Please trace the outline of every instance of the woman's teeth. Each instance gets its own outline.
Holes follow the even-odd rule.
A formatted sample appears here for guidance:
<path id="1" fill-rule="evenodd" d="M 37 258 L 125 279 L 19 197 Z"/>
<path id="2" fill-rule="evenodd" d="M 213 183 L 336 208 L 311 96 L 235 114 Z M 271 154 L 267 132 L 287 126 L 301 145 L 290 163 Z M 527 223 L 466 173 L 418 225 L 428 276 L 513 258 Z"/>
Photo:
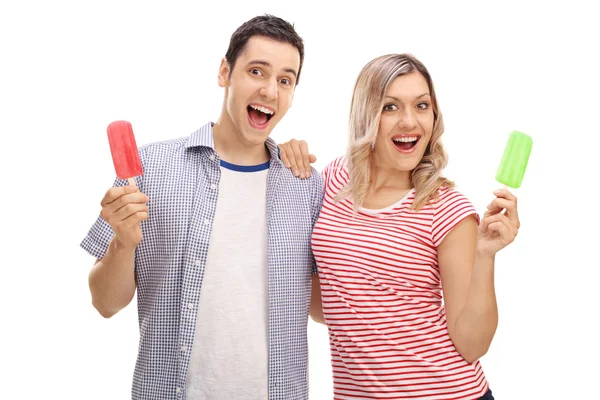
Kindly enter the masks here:
<path id="1" fill-rule="evenodd" d="M 404 137 L 391 139 L 395 142 L 405 143 L 416 142 L 418 139 L 417 135 L 413 137 Z"/>

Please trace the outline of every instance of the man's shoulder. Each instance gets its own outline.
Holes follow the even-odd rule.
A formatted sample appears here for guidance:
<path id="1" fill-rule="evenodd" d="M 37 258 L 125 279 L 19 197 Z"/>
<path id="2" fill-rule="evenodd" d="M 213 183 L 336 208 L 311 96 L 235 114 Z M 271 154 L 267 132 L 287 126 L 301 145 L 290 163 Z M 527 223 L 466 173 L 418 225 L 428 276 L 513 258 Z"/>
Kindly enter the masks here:
<path id="1" fill-rule="evenodd" d="M 210 122 L 203 125 L 197 129 L 185 136 L 181 136 L 173 138 L 151 142 L 143 145 L 139 147 L 140 156 L 150 158 L 157 157 L 162 159 L 166 156 L 179 154 L 183 155 L 186 149 L 190 148 L 213 147 L 212 130 L 211 122 Z"/>
<path id="2" fill-rule="evenodd" d="M 185 146 L 189 138 L 187 137 L 179 137 L 177 138 L 169 139 L 151 142 L 140 146 L 139 151 L 141 156 L 146 158 L 150 157 L 163 156 L 169 154 L 177 153 L 181 151 Z"/>
<path id="3" fill-rule="evenodd" d="M 323 179 L 320 173 L 313 167 L 311 167 L 311 176 L 306 178 L 302 178 L 294 176 L 291 170 L 282 164 L 281 174 L 285 177 L 288 185 L 299 190 L 303 190 L 307 188 L 314 188 L 320 190 L 323 185 Z"/>
<path id="4" fill-rule="evenodd" d="M 307 209 L 310 209 L 312 213 L 319 211 L 321 205 L 323 190 L 323 179 L 316 169 L 311 168 L 311 176 L 307 178 L 302 178 L 294 176 L 292 172 L 282 164 L 278 169 L 279 175 L 275 189 L 277 192 L 276 196 L 277 200 L 277 207 L 282 207 L 286 209 L 293 215 L 304 216 Z"/>
<path id="5" fill-rule="evenodd" d="M 311 179 L 311 184 L 315 185 L 322 189 L 323 185 L 323 178 L 321 174 L 318 170 L 311 166 L 311 176 L 308 178 Z"/>

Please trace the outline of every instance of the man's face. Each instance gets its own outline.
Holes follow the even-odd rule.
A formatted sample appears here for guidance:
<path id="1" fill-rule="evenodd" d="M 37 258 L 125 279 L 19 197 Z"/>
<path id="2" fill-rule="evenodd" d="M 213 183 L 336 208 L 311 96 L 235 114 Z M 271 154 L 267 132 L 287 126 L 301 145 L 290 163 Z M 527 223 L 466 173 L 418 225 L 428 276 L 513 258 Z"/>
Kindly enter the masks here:
<path id="1" fill-rule="evenodd" d="M 298 49 L 292 45 L 260 36 L 253 36 L 248 41 L 244 49 L 240 54 L 231 73 L 229 64 L 224 58 L 219 71 L 219 85 L 226 88 L 225 107 L 237 134 L 242 143 L 250 145 L 263 144 L 273 129 L 287 112 L 292 103 L 296 80 L 300 62 L 300 57 Z"/>

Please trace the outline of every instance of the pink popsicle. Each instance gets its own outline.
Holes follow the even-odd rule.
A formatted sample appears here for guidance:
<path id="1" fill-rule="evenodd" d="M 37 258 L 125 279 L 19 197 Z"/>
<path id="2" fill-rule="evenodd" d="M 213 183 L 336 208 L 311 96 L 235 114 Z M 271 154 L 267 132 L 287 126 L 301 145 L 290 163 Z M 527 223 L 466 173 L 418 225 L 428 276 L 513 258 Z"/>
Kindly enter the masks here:
<path id="1" fill-rule="evenodd" d="M 127 121 L 115 121 L 108 125 L 107 130 L 109 142 L 116 174 L 119 179 L 127 179 L 130 185 L 134 185 L 132 177 L 143 175 L 142 167 L 136 143 L 131 124 Z"/>

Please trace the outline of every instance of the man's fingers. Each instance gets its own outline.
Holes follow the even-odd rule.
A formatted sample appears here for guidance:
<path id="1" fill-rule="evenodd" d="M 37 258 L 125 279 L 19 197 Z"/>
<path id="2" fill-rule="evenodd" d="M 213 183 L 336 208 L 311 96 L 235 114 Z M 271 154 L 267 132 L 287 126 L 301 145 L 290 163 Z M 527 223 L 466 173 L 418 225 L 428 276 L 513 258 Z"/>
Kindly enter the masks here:
<path id="1" fill-rule="evenodd" d="M 124 185 L 126 186 L 114 187 L 108 190 L 105 195 L 101 202 L 101 206 L 104 207 L 109 204 L 110 204 L 122 196 L 139 191 L 137 186 L 128 185 Z"/>
<path id="2" fill-rule="evenodd" d="M 147 212 L 149 207 L 145 204 L 135 203 L 129 203 L 121 208 L 113 214 L 112 219 L 114 222 L 118 223 L 125 220 L 132 215 L 139 212 Z"/>
<path id="3" fill-rule="evenodd" d="M 138 191 L 136 192 L 124 195 L 115 200 L 111 203 L 103 207 L 102 211 L 102 215 L 106 220 L 108 215 L 109 216 L 119 211 L 120 209 L 128 204 L 146 204 L 149 200 L 145 194 Z"/>
<path id="4" fill-rule="evenodd" d="M 150 217 L 147 211 L 140 211 L 131 215 L 121 222 L 121 226 L 124 228 L 129 229 L 136 227 L 141 221 L 146 220 Z"/>

